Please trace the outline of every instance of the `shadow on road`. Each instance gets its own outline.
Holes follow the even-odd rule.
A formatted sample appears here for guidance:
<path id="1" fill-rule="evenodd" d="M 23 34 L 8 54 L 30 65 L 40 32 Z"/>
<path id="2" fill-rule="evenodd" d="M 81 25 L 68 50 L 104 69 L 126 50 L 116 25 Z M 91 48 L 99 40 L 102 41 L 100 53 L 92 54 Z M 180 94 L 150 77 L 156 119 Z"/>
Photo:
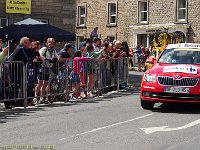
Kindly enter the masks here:
<path id="1" fill-rule="evenodd" d="M 21 108 L 14 108 L 16 109 L 9 110 L 3 109 L 0 113 L 0 123 L 5 123 L 9 120 L 12 119 L 16 119 L 20 117 L 21 116 L 29 116 L 30 113 L 34 113 L 39 110 L 40 111 L 44 111 L 44 109 L 40 108 L 25 108 L 27 109 Z"/>
<path id="2" fill-rule="evenodd" d="M 45 104 L 41 104 L 35 107 L 39 108 L 52 107 L 59 107 L 72 106 L 76 104 L 74 103 L 69 103 L 59 102 L 55 102 L 53 103 Z"/>
<path id="3" fill-rule="evenodd" d="M 129 88 L 126 90 L 129 91 L 130 93 L 130 91 L 134 93 L 140 93 L 141 82 L 142 78 L 142 73 L 133 73 L 129 74 Z"/>
<path id="4" fill-rule="evenodd" d="M 200 114 L 200 104 L 180 104 L 164 103 L 166 104 L 162 104 L 158 107 L 153 110 L 153 112 L 166 113 L 170 113 L 185 114 Z"/>
<path id="5" fill-rule="evenodd" d="M 46 111 L 46 108 L 51 107 L 63 107 L 67 106 L 80 105 L 86 103 L 99 103 L 102 101 L 110 101 L 115 98 L 120 97 L 122 97 L 130 95 L 139 95 L 140 91 L 140 87 L 141 77 L 142 79 L 141 73 L 137 73 L 131 72 L 129 75 L 129 82 L 128 87 L 124 88 L 126 89 L 121 89 L 117 92 L 110 93 L 105 95 L 102 97 L 91 99 L 81 100 L 69 103 L 57 103 L 40 105 L 36 107 L 29 107 L 25 109 L 23 108 L 15 108 L 11 110 L 2 109 L 2 111 L 0 108 L 0 124 L 8 122 L 8 120 L 14 119 L 18 119 L 21 116 L 29 116 L 30 113 L 34 113 L 37 111 Z"/>

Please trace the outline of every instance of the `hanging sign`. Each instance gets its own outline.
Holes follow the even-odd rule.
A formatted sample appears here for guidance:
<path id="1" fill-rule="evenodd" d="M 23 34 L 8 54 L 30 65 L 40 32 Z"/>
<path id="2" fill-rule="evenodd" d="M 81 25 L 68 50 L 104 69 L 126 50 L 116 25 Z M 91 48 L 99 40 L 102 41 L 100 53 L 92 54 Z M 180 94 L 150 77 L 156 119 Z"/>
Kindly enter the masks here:
<path id="1" fill-rule="evenodd" d="M 27 14 L 31 14 L 31 0 L 6 0 L 6 13 L 14 13 Z"/>

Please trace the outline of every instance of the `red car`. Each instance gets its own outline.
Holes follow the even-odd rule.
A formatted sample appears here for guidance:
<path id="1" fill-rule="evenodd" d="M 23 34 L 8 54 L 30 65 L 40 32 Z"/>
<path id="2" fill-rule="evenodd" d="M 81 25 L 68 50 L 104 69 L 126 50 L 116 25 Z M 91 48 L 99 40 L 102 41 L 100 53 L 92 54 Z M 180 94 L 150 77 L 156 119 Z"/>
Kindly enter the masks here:
<path id="1" fill-rule="evenodd" d="M 140 95 L 141 103 L 142 108 L 147 109 L 153 109 L 154 104 L 159 102 L 164 103 L 200 103 L 200 81 L 199 83 L 200 77 L 200 44 L 190 43 L 183 43 L 179 44 L 169 44 L 166 48 L 162 53 L 154 66 L 150 69 L 145 72 L 142 78 L 141 87 L 141 91 Z M 151 61 L 154 63 L 154 60 Z"/>

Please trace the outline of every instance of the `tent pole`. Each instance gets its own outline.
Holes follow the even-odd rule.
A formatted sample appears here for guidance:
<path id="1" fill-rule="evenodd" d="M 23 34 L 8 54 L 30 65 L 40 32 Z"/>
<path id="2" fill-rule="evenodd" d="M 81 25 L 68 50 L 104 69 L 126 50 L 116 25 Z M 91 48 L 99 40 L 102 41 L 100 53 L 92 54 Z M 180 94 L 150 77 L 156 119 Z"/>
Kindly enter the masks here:
<path id="1" fill-rule="evenodd" d="M 8 40 L 8 58 L 10 55 L 10 40 Z"/>

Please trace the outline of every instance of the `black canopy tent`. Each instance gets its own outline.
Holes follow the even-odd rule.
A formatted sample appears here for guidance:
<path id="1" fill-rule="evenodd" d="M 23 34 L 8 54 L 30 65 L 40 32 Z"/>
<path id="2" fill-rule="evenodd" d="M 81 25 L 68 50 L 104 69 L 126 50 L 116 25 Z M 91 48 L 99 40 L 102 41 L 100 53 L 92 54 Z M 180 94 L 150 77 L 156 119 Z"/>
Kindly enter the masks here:
<path id="1" fill-rule="evenodd" d="M 13 24 L 0 29 L 0 38 L 4 39 L 5 40 L 19 40 L 23 37 L 25 36 L 35 40 L 41 41 L 45 41 L 47 38 L 51 37 L 55 38 L 56 41 L 75 41 L 76 39 L 76 35 L 72 33 L 59 28 L 53 26 L 48 24 L 43 24 L 25 25 L 26 24 L 19 25 L 15 25 Z"/>
<path id="2" fill-rule="evenodd" d="M 0 29 L 0 38 L 1 38 L 8 41 L 9 40 L 14 40 L 18 41 L 23 37 L 28 37 L 31 39 L 40 41 L 44 41 L 48 38 L 50 37 L 55 38 L 55 40 L 60 42 L 65 41 L 75 41 L 76 39 L 76 35 L 72 33 L 59 28 L 55 27 L 51 25 L 40 22 L 31 18 L 28 18 L 26 19 Z"/>
<path id="3" fill-rule="evenodd" d="M 75 41 L 76 39 L 76 35 L 72 33 L 59 28 L 53 26 L 48 24 L 46 24 L 30 18 L 28 18 L 26 19 L 11 25 L 7 26 L 3 28 L 0 28 L 0 38 L 2 38 L 4 42 L 6 42 L 9 46 L 9 54 L 11 54 L 15 48 L 19 43 L 20 39 L 23 37 L 27 37 L 31 39 L 31 40 L 35 40 L 43 42 L 47 41 L 45 40 L 50 37 L 55 38 L 56 42 Z"/>

